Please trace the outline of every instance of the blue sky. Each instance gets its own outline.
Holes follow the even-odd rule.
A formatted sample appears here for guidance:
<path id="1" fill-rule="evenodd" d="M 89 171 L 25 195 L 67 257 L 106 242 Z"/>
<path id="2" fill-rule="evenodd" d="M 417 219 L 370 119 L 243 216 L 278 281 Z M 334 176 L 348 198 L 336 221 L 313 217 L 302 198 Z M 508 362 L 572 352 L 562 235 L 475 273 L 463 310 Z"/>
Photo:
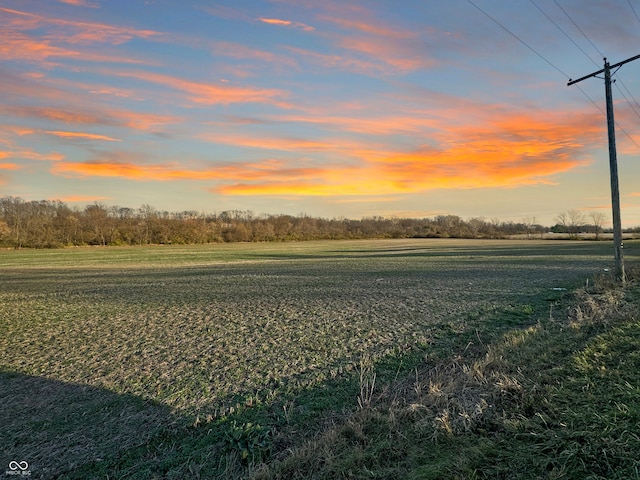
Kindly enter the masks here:
<path id="1" fill-rule="evenodd" d="M 567 81 L 603 68 L 603 55 L 612 63 L 640 54 L 640 1 L 545 0 L 357 1 L 270 0 L 264 1 L 82 0 L 0 0 L 0 78 L 0 195 L 18 196 L 27 200 L 58 199 L 79 207 L 95 202 L 132 207 L 149 204 L 160 210 L 216 212 L 233 209 L 264 213 L 358 218 L 371 215 L 420 217 L 444 214 L 516 221 L 529 216 L 549 226 L 562 211 L 603 212 L 610 219 L 609 173 L 603 79 L 593 78 L 568 88 Z M 640 59 L 618 70 L 614 92 L 623 226 L 640 226 L 640 104 Z"/>

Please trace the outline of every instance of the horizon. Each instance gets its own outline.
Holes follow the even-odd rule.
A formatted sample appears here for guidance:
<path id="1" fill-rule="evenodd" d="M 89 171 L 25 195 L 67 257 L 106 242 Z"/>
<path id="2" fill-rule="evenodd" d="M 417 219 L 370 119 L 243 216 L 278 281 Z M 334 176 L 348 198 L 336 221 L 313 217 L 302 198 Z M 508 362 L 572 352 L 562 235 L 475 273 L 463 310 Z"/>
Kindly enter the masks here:
<path id="1" fill-rule="evenodd" d="M 116 210 L 124 209 L 146 215 L 150 212 L 159 215 L 179 215 L 185 213 L 193 213 L 203 217 L 216 217 L 230 213 L 244 214 L 248 220 L 259 220 L 287 216 L 295 218 L 309 218 L 319 220 L 335 221 L 394 220 L 436 221 L 438 217 L 456 217 L 466 223 L 476 220 L 500 226 L 515 225 L 528 225 L 532 227 L 541 227 L 549 229 L 562 225 L 562 219 L 555 217 L 550 225 L 539 222 L 536 217 L 524 217 L 518 220 L 506 220 L 496 217 L 479 216 L 475 217 L 464 217 L 454 213 L 420 217 L 410 217 L 373 215 L 369 216 L 353 217 L 335 216 L 331 217 L 310 215 L 305 212 L 300 212 L 296 214 L 265 212 L 256 212 L 252 210 L 246 210 L 232 209 L 220 211 L 207 211 L 191 209 L 187 210 L 160 210 L 149 204 L 144 204 L 138 207 L 132 207 L 125 205 L 96 202 L 82 206 L 69 204 L 59 199 L 25 200 L 19 197 L 0 197 L 0 201 L 4 198 L 13 198 L 25 202 L 60 202 L 74 212 L 81 212 L 93 206 L 97 206 L 106 210 L 108 215 L 117 214 Z M 581 215 L 579 219 L 581 227 L 594 226 L 595 222 L 589 214 L 594 212 L 584 212 L 574 211 Z M 611 232 L 612 226 L 599 226 L 606 232 Z M 632 230 L 640 227 L 638 226 L 624 227 L 624 230 Z M 569 211 L 559 212 L 558 216 L 569 214 Z"/>
<path id="2" fill-rule="evenodd" d="M 0 196 L 63 201 L 81 209 L 96 202 L 119 205 L 151 205 L 159 211 L 250 211 L 268 215 L 306 215 L 317 218 L 429 218 L 450 214 L 464 219 L 487 218 L 516 223 L 535 216 L 538 225 L 551 225 L 565 211 L 600 212 L 606 215 L 605 228 L 611 228 L 611 203 L 604 82 L 595 77 L 569 87 L 567 82 L 603 68 L 603 56 L 612 64 L 640 54 L 640 3 L 587 0 L 531 0 L 527 2 L 464 0 L 443 3 L 368 1 L 248 0 L 244 2 L 185 0 L 51 0 L 0 0 L 1 24 L 5 30 L 0 47 L 0 99 Z M 640 133 L 640 59 L 616 70 L 613 90 L 623 229 L 640 225 Z"/>

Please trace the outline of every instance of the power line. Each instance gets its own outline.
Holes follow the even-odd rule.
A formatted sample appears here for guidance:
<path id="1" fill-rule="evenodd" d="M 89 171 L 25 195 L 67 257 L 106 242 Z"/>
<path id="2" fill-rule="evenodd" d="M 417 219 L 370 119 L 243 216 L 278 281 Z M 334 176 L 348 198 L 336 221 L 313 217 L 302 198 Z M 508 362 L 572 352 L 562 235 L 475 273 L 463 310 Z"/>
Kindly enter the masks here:
<path id="1" fill-rule="evenodd" d="M 630 141 L 640 150 L 640 144 L 638 144 L 622 126 L 620 126 L 618 122 L 615 122 L 616 127 L 621 130 Z"/>
<path id="2" fill-rule="evenodd" d="M 581 92 L 603 115 L 606 115 L 606 113 L 597 102 L 592 99 L 579 85 L 576 85 L 576 89 L 577 87 Z"/>
<path id="3" fill-rule="evenodd" d="M 635 114 L 640 118 L 640 114 L 636 109 L 634 105 L 633 105 L 625 94 L 622 90 L 618 85 L 617 82 L 615 84 L 617 89 L 622 96 L 623 96 L 627 103 Z"/>
<path id="4" fill-rule="evenodd" d="M 586 34 L 563 7 L 559 4 L 557 0 L 554 0 L 554 2 L 573 24 L 584 37 L 602 57 L 606 57 L 602 52 Z M 640 114 L 636 110 L 634 106 L 620 88 L 617 84 L 615 85 L 622 95 L 629 106 L 640 119 Z M 616 121 L 616 126 L 622 130 L 625 134 L 634 144 L 638 145 L 620 125 Z M 640 18 L 629 0 L 627 1 L 640 22 Z M 594 60 L 588 55 L 572 40 L 572 42 L 592 61 Z M 624 87 L 628 91 L 622 79 L 618 75 L 618 79 Z M 618 72 L 617 71 L 612 73 L 614 74 Z M 634 100 L 637 105 L 638 102 Z"/>
<path id="5" fill-rule="evenodd" d="M 529 1 L 555 26 L 589 59 L 597 66 L 597 62 L 580 47 L 541 7 L 536 4 L 534 0 Z M 553 0 L 556 4 L 573 24 L 601 56 L 605 57 L 598 48 L 589 38 L 581 28 L 577 24 L 568 13 L 556 0 Z M 616 87 L 632 110 L 640 119 L 640 114 L 634 106 L 616 83 Z M 640 146 L 616 120 L 615 124 L 625 135 L 628 139 L 640 149 Z M 590 98 L 584 90 L 578 87 L 582 94 L 592 102 L 601 113 L 605 113 L 601 108 L 594 100 Z M 618 78 L 623 86 L 629 93 L 632 98 L 633 97 L 622 80 L 618 75 Z M 634 101 L 637 105 L 638 103 L 634 97 Z M 612 73 L 617 74 L 617 71 Z"/>
<path id="6" fill-rule="evenodd" d="M 581 52 L 597 66 L 600 65 L 588 55 L 583 48 L 579 46 L 560 26 L 540 7 L 536 4 L 534 0 L 529 0 L 545 17 L 563 33 L 565 37 L 571 41 Z"/>
<path id="7" fill-rule="evenodd" d="M 633 101 L 640 109 L 640 105 L 633 95 L 629 90 L 621 79 L 620 79 L 623 87 L 629 95 L 633 100 Z"/>
<path id="8" fill-rule="evenodd" d="M 572 18 L 563 7 L 559 4 L 557 0 L 554 0 L 554 2 L 580 32 L 585 38 L 593 47 L 600 55 L 603 59 L 605 56 L 598 48 L 589 38 L 579 26 Z"/>
<path id="9" fill-rule="evenodd" d="M 640 17 L 637 12 L 633 6 L 631 2 L 631 0 L 627 0 L 631 9 L 633 12 L 635 16 L 638 20 L 640 23 Z"/>
<path id="10" fill-rule="evenodd" d="M 600 112 L 602 114 L 606 116 L 606 113 L 599 104 L 590 97 L 580 86 L 576 84 L 576 87 Z M 620 124 L 616 120 L 615 124 L 618 129 L 623 132 L 628 139 L 640 150 L 640 146 Z"/>
<path id="11" fill-rule="evenodd" d="M 590 97 L 580 86 L 576 84 L 576 88 L 578 88 L 583 95 L 600 111 L 600 113 L 606 116 L 606 113 L 599 104 Z M 615 120 L 616 129 L 617 127 L 640 151 L 640 146 L 620 124 Z"/>
<path id="12" fill-rule="evenodd" d="M 486 16 L 498 25 L 509 34 L 544 61 L 553 68 L 566 77 L 569 78 L 569 76 L 559 68 L 552 63 L 546 58 L 532 47 L 525 42 L 496 19 L 489 14 L 481 8 L 471 0 L 466 0 Z"/>
<path id="13" fill-rule="evenodd" d="M 469 3 L 499 26 L 510 35 L 548 64 L 557 71 L 566 77 L 571 78 L 566 73 L 552 63 L 546 58 L 500 22 L 484 10 L 471 0 L 466 0 Z M 595 45 L 588 38 L 580 28 L 571 18 L 565 10 L 559 5 L 558 6 L 572 22 L 599 53 L 601 53 Z M 578 87 L 582 94 L 603 114 L 606 114 L 602 109 L 582 88 Z M 624 133 L 627 138 L 640 149 L 640 146 L 617 121 L 615 125 Z M 556 0 L 553 1 L 557 4 Z"/>

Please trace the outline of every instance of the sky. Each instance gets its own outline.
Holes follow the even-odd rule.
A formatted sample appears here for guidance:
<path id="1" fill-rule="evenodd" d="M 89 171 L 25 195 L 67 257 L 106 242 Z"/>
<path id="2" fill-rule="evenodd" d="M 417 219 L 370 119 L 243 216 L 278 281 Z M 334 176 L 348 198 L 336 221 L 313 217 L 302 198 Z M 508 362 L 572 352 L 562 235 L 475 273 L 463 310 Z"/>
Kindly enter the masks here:
<path id="1" fill-rule="evenodd" d="M 544 225 L 555 225 L 558 214 L 570 210 L 604 213 L 611 226 L 611 203 L 604 80 L 601 75 L 567 87 L 568 81 L 603 69 L 605 56 L 611 65 L 640 54 L 640 0 L 0 0 L 0 196 L 15 196 L 27 200 L 60 200 L 78 209 L 96 202 L 133 208 L 148 204 L 161 211 L 217 213 L 228 210 L 248 210 L 256 214 L 288 214 L 332 218 L 457 216 L 517 222 L 527 218 Z M 623 227 L 640 226 L 640 58 L 616 70 L 613 91 Z"/>

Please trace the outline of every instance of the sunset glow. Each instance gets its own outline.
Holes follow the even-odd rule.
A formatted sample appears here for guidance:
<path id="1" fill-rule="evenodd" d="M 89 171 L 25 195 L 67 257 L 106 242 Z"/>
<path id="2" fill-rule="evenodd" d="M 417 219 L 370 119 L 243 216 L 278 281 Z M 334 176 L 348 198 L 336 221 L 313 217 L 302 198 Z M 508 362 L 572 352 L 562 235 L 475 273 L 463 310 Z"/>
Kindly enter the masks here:
<path id="1" fill-rule="evenodd" d="M 59 199 L 81 205 L 97 201 L 132 207 L 148 204 L 169 211 L 251 210 L 260 213 L 307 214 L 331 218 L 427 212 L 518 221 L 527 216 L 549 226 L 560 212 L 572 209 L 604 211 L 610 217 L 609 173 L 603 80 L 594 77 L 569 88 L 566 82 L 602 68 L 601 52 L 613 63 L 640 54 L 640 22 L 626 2 L 566 0 L 561 10 L 552 0 L 537 3 L 477 2 L 495 21 L 464 0 L 449 2 L 296 2 L 289 0 L 230 2 L 134 2 L 95 0 L 0 0 L 0 97 L 0 196 L 18 196 L 28 200 Z M 640 60 L 626 64 L 615 75 L 614 96 L 623 226 L 640 226 L 640 197 L 636 180 L 640 175 Z"/>

